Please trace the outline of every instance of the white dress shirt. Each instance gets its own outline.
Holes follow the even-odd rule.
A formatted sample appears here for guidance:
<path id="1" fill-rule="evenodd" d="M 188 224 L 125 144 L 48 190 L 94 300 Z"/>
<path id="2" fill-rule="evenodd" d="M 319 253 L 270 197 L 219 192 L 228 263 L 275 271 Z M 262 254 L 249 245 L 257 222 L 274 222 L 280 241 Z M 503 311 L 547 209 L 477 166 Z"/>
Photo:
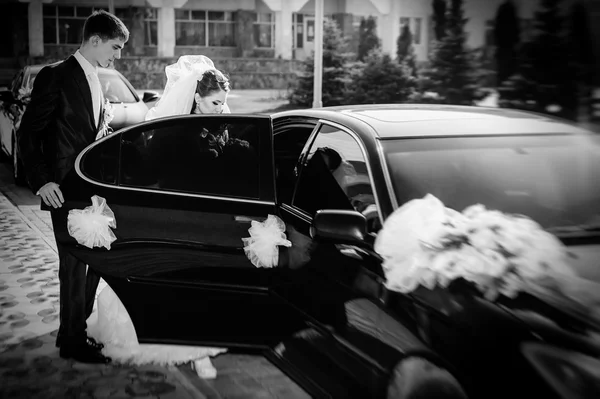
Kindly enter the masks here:
<path id="1" fill-rule="evenodd" d="M 98 69 L 94 66 L 77 50 L 74 55 L 77 60 L 81 66 L 86 76 L 90 89 L 92 98 L 95 126 L 98 127 L 102 100 L 102 91 L 100 83 L 98 76 Z"/>

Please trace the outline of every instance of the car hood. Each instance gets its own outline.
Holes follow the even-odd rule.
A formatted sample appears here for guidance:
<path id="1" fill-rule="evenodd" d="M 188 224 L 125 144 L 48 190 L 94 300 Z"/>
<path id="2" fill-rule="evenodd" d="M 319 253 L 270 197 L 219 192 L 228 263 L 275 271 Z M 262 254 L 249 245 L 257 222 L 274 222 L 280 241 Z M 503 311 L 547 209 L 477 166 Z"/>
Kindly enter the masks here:
<path id="1" fill-rule="evenodd" d="M 588 245 L 571 245 L 567 247 L 571 255 L 571 264 L 575 269 L 578 275 L 586 279 L 600 283 L 600 243 L 596 244 Z"/>
<path id="2" fill-rule="evenodd" d="M 574 286 L 589 293 L 593 299 L 590 306 L 584 307 L 574 303 L 570 306 L 556 306 L 564 303 L 555 295 L 550 295 L 542 301 L 551 307 L 525 306 L 514 306 L 507 301 L 503 305 L 511 314 L 524 323 L 535 333 L 542 337 L 547 341 L 554 342 L 560 346 L 573 349 L 596 356 L 600 356 L 600 244 L 593 244 L 589 245 L 572 245 L 568 246 L 572 265 L 581 279 L 579 284 Z M 557 311 L 558 307 L 562 307 L 562 311 Z"/>
<path id="3" fill-rule="evenodd" d="M 568 249 L 572 259 L 571 264 L 582 279 L 568 280 L 576 283 L 569 286 L 577 288 L 579 283 L 593 299 L 593 306 L 585 307 L 573 301 L 566 301 L 554 292 L 530 294 L 523 293 L 514 298 L 500 296 L 494 301 L 485 300 L 480 292 L 472 285 L 460 280 L 455 281 L 447 288 L 436 287 L 430 290 L 420 286 L 409 295 L 423 305 L 458 323 L 482 323 L 481 315 L 494 313 L 496 308 L 525 329 L 530 340 L 535 336 L 547 342 L 552 342 L 561 347 L 576 349 L 581 352 L 600 356 L 600 280 L 599 276 L 600 242 L 584 245 L 569 245 Z M 475 313 L 480 315 L 473 319 Z M 481 309 L 487 309 L 484 314 Z"/>

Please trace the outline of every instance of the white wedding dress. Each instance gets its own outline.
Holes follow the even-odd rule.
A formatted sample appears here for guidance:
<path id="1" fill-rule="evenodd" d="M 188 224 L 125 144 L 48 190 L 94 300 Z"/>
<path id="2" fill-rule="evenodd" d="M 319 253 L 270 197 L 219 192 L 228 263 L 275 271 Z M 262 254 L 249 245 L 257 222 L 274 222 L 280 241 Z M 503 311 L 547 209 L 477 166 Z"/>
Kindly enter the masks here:
<path id="1" fill-rule="evenodd" d="M 198 375 L 203 378 L 216 378 L 216 370 L 210 362 L 210 357 L 227 351 L 223 348 L 217 348 L 177 345 L 139 344 L 134 326 L 126 309 L 114 291 L 107 285 L 98 296 L 97 311 L 93 313 L 87 321 L 88 325 L 87 331 L 89 336 L 104 344 L 103 354 L 112 358 L 116 362 L 142 365 L 152 363 L 166 365 L 173 365 L 192 362 Z M 145 120 L 153 119 L 177 115 L 189 114 L 192 106 L 197 80 L 201 79 L 205 71 L 215 67 L 211 59 L 201 55 L 186 55 L 179 58 L 176 64 L 169 65 L 165 69 L 167 81 L 163 95 L 154 107 L 148 111 Z M 226 105 L 222 113 L 230 113 L 229 109 Z"/>
<path id="2" fill-rule="evenodd" d="M 136 331 L 128 312 L 114 291 L 107 285 L 98 296 L 97 305 L 97 311 L 93 313 L 87 321 L 87 332 L 89 336 L 104 344 L 103 354 L 112 358 L 114 362 L 140 365 L 147 364 L 175 365 L 194 361 L 197 374 L 204 378 L 212 378 L 216 377 L 216 371 L 210 362 L 209 357 L 217 355 L 226 351 L 225 349 L 217 348 L 178 345 L 142 344 L 138 342 Z"/>

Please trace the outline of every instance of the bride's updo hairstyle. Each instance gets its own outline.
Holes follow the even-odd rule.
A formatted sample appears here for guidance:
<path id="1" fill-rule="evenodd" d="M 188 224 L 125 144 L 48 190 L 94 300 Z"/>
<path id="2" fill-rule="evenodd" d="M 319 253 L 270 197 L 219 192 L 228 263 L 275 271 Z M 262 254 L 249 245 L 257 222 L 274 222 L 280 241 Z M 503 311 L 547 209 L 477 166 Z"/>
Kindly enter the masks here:
<path id="1" fill-rule="evenodd" d="M 205 97 L 217 91 L 221 91 L 230 92 L 230 86 L 229 79 L 220 71 L 216 69 L 211 69 L 204 72 L 201 80 L 198 80 L 197 84 L 196 91 L 201 97 Z"/>

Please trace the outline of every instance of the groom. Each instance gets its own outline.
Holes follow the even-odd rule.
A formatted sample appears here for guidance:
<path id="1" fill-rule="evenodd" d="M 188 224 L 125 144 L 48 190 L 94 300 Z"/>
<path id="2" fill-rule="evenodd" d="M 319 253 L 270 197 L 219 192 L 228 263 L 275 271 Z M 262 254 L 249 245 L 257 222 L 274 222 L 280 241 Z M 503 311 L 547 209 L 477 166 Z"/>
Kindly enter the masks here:
<path id="1" fill-rule="evenodd" d="M 103 97 L 97 73 L 97 66 L 108 67 L 114 59 L 119 59 L 124 45 L 129 37 L 129 32 L 123 22 L 113 15 L 104 11 L 96 11 L 86 19 L 83 29 L 83 41 L 76 53 L 61 62 L 44 67 L 36 77 L 30 102 L 23 116 L 18 134 L 19 150 L 30 187 L 42 199 L 42 209 L 50 209 L 56 238 L 59 224 L 66 225 L 66 214 L 59 211 L 64 201 L 60 186 L 64 178 L 73 168 L 76 157 L 84 148 L 95 140 L 102 117 Z M 69 253 L 57 240 L 59 261 L 60 301 L 60 326 L 57 339 L 61 357 L 69 358 L 86 363 L 106 363 L 111 360 L 100 353 L 102 346 L 86 335 L 86 320 L 92 310 L 99 277 L 90 269 L 86 278 L 86 265 Z"/>

